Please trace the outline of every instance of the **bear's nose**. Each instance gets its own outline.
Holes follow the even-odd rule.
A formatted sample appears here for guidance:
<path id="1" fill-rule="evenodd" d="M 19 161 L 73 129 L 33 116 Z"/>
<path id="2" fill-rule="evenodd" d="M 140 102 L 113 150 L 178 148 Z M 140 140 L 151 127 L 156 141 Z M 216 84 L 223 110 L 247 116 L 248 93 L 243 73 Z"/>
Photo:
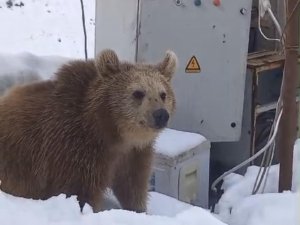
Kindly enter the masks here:
<path id="1" fill-rule="evenodd" d="M 155 127 L 159 129 L 164 127 L 166 126 L 169 119 L 169 113 L 164 109 L 159 109 L 153 112 L 153 116 L 155 124 Z"/>

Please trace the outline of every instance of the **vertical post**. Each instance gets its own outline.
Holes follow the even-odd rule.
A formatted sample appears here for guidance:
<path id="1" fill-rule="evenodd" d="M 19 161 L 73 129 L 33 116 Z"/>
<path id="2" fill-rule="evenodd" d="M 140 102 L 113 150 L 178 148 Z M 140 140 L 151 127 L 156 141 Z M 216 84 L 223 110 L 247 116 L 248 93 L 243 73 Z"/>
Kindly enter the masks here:
<path id="1" fill-rule="evenodd" d="M 297 111 L 296 100 L 298 81 L 298 67 L 297 63 L 298 59 L 298 51 L 297 47 L 299 42 L 298 40 L 299 30 L 299 23 L 298 18 L 299 14 L 299 10 L 295 8 L 298 0 L 287 0 L 287 17 L 285 51 L 286 56 L 285 59 L 285 63 L 283 83 L 283 91 L 282 95 L 283 105 L 283 112 L 281 121 L 279 127 L 278 141 L 277 145 L 279 152 L 280 169 L 279 180 L 279 191 L 290 190 L 292 185 L 292 178 L 293 156 L 293 147 L 296 139 L 297 129 Z"/>

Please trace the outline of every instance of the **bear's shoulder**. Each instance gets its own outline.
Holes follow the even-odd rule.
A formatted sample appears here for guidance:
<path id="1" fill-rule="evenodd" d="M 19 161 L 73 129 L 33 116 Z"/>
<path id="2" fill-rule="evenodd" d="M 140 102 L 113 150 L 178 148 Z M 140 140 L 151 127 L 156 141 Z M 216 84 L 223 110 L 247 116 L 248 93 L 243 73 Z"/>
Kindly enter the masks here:
<path id="1" fill-rule="evenodd" d="M 88 86 L 92 80 L 93 81 L 97 76 L 97 73 L 94 61 L 92 60 L 85 61 L 81 60 L 73 60 L 61 66 L 55 74 L 55 78 L 54 78 L 56 85 L 57 88 L 61 88 L 61 87 L 66 90 L 71 89 L 79 89 Z"/>

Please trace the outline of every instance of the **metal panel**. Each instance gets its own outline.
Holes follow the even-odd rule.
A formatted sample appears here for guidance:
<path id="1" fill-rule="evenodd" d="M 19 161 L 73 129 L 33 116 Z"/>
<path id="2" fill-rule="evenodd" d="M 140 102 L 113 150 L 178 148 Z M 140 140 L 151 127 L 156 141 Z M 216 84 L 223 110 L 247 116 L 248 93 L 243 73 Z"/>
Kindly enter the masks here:
<path id="1" fill-rule="evenodd" d="M 251 11 L 251 0 L 231 0 L 221 1 L 221 6 L 215 6 L 212 0 L 201 1 L 183 0 L 141 0 L 139 18 L 138 61 L 148 61 L 157 62 L 168 48 L 175 51 L 179 58 L 180 66 L 174 80 L 174 84 L 177 101 L 177 111 L 169 127 L 176 129 L 200 133 L 212 142 L 229 141 L 236 141 L 240 139 L 242 121 L 246 68 L 249 34 Z M 192 56 L 197 56 L 202 72 L 193 74 L 185 73 L 186 65 Z M 200 7 L 194 4 L 201 2 Z"/>
<path id="2" fill-rule="evenodd" d="M 126 59 L 132 61 L 136 60 L 136 42 L 137 22 L 137 18 L 138 0 L 128 0 L 124 1 L 120 0 L 96 0 L 96 13 L 95 46 L 95 54 L 106 48 L 111 48 L 115 50 L 122 59 Z"/>

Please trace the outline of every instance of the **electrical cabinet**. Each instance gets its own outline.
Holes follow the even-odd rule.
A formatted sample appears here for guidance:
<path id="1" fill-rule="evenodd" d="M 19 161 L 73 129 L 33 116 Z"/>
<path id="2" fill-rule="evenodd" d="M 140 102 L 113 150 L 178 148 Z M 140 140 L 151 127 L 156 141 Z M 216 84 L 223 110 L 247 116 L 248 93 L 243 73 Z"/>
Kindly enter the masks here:
<path id="1" fill-rule="evenodd" d="M 119 54 L 122 59 L 139 62 L 146 62 L 155 63 L 162 59 L 166 50 L 171 49 L 177 54 L 179 61 L 179 66 L 174 78 L 173 84 L 177 101 L 177 110 L 170 124 L 170 128 L 191 132 L 200 133 L 213 142 L 239 141 L 241 135 L 246 69 L 252 1 L 248 0 L 157 0 L 128 0 L 124 1 L 118 0 L 96 0 L 96 45 L 95 54 L 106 48 L 112 48 Z"/>

